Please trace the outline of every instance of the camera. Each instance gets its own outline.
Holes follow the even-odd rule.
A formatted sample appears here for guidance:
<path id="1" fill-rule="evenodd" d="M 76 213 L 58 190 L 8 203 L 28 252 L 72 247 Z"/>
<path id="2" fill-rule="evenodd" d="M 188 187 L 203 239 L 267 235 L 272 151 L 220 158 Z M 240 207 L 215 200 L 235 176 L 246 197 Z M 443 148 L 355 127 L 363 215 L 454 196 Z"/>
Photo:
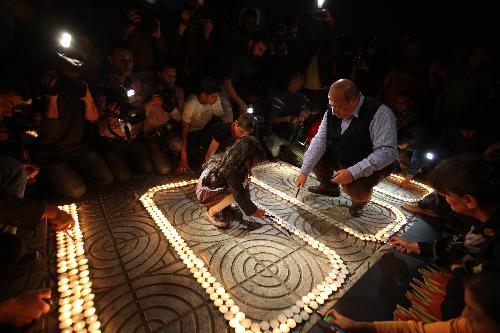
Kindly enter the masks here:
<path id="1" fill-rule="evenodd" d="M 62 74 L 58 74 L 57 80 L 52 88 L 47 88 L 47 94 L 52 95 L 66 95 L 78 98 L 82 98 L 86 95 L 87 85 L 83 81 L 76 78 L 70 78 Z"/>
<path id="2" fill-rule="evenodd" d="M 167 88 L 162 88 L 157 91 L 158 96 L 159 95 L 163 102 L 163 110 L 168 113 L 172 112 L 178 105 L 177 97 L 175 92 L 175 88 L 173 87 L 165 87 Z"/>
<path id="3" fill-rule="evenodd" d="M 139 108 L 132 105 L 129 101 L 135 94 L 135 91 L 132 89 L 127 89 L 122 86 L 123 91 L 124 89 L 124 94 L 119 93 L 110 88 L 101 88 L 97 89 L 98 93 L 106 96 L 107 104 L 116 103 L 119 108 L 119 113 L 112 112 L 106 107 L 105 112 L 109 117 L 117 118 L 133 125 L 141 122 L 145 120 L 146 118 L 145 110 L 143 108 Z"/>

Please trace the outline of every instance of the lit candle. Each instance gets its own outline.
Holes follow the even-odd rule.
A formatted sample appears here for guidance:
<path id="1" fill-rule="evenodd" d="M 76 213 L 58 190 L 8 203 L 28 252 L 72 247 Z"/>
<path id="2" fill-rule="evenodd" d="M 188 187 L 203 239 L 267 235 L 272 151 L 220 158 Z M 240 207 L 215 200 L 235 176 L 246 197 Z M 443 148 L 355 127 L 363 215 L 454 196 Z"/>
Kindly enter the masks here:
<path id="1" fill-rule="evenodd" d="M 279 322 L 278 320 L 274 319 L 270 321 L 270 325 L 274 330 L 274 328 L 278 328 L 280 323 Z"/>
<path id="2" fill-rule="evenodd" d="M 228 310 L 227 306 L 223 305 L 222 304 L 219 308 L 219 311 L 224 314 L 224 313 L 228 312 Z"/>
<path id="3" fill-rule="evenodd" d="M 288 319 L 287 320 L 287 324 L 289 328 L 295 328 L 296 326 L 296 321 L 294 319 L 290 318 Z"/>
<path id="4" fill-rule="evenodd" d="M 287 316 L 283 314 L 279 314 L 281 315 L 278 315 L 277 320 L 281 323 L 285 323 L 287 319 Z"/>
<path id="5" fill-rule="evenodd" d="M 242 312 L 237 312 L 234 317 L 235 318 L 239 321 L 241 321 L 245 319 L 245 314 Z"/>
<path id="6" fill-rule="evenodd" d="M 235 314 L 239 312 L 239 307 L 236 305 L 235 305 L 231 307 L 230 310 L 233 314 Z"/>
<path id="7" fill-rule="evenodd" d="M 270 323 L 266 321 L 262 321 L 260 324 L 260 327 L 262 331 L 266 331 L 269 330 L 270 326 Z"/>
<path id="8" fill-rule="evenodd" d="M 288 327 L 287 323 L 281 323 L 279 327 L 280 331 L 284 333 L 288 333 L 290 330 L 289 325 Z"/>
<path id="9" fill-rule="evenodd" d="M 215 299 L 214 301 L 214 305 L 218 307 L 220 307 L 223 303 L 222 299 Z"/>
<path id="10" fill-rule="evenodd" d="M 224 312 L 224 316 L 225 320 L 230 321 L 232 318 L 233 320 L 234 314 L 228 311 L 225 314 Z"/>

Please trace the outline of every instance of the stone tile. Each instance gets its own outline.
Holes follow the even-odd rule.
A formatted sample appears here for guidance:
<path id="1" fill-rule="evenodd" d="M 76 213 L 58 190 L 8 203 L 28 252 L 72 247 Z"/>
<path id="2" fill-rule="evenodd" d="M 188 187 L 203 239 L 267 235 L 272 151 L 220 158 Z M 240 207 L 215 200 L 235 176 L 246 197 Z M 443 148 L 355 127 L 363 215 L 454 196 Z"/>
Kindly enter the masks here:
<path id="1" fill-rule="evenodd" d="M 99 315 L 99 319 L 101 322 L 103 332 L 149 332 L 150 330 L 147 324 L 143 319 L 143 313 L 142 309 L 134 297 L 133 292 L 127 284 L 112 288 L 107 288 L 103 290 L 96 290 L 96 296 L 94 302 Z"/>
<path id="2" fill-rule="evenodd" d="M 252 278 L 231 289 L 230 292 L 235 302 L 246 315 L 250 318 L 258 321 L 265 320 L 270 320 L 274 318 L 284 310 L 297 302 L 297 297 L 282 283 L 275 277 L 263 271 Z"/>

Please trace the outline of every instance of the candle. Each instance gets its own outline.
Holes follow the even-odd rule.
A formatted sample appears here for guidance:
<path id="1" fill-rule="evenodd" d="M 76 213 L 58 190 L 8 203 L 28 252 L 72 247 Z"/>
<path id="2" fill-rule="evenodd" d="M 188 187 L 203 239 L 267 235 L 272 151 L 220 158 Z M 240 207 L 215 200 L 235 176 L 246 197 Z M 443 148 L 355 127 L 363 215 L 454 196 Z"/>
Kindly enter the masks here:
<path id="1" fill-rule="evenodd" d="M 251 320 L 247 318 L 248 319 L 243 319 L 242 321 L 240 320 L 241 321 L 241 325 L 246 329 L 249 329 L 251 327 L 252 323 L 252 321 Z"/>
<path id="2" fill-rule="evenodd" d="M 259 323 L 252 323 L 250 329 L 252 332 L 257 333 L 255 332 L 260 332 L 260 330 L 261 328 Z"/>
<path id="3" fill-rule="evenodd" d="M 241 321 L 245 319 L 245 314 L 242 312 L 237 312 L 236 314 L 235 312 L 234 318 L 235 318 L 239 321 Z"/>
<path id="4" fill-rule="evenodd" d="M 294 313 L 291 309 L 286 309 L 284 312 L 285 316 L 288 318 L 292 317 Z"/>
<path id="5" fill-rule="evenodd" d="M 274 330 L 274 328 L 278 328 L 280 323 L 279 322 L 278 320 L 274 319 L 270 321 L 270 325 Z"/>
<path id="6" fill-rule="evenodd" d="M 240 326 L 236 326 L 235 331 L 235 333 L 245 333 L 245 328 L 243 326 L 239 325 Z"/>
<path id="7" fill-rule="evenodd" d="M 262 331 L 266 331 L 269 330 L 270 326 L 269 322 L 265 321 L 263 321 L 260 323 L 260 327 Z"/>
<path id="8" fill-rule="evenodd" d="M 230 295 L 227 293 L 225 293 L 221 295 L 222 300 L 226 301 L 230 299 Z"/>
<path id="9" fill-rule="evenodd" d="M 290 330 L 289 326 L 285 323 L 281 323 L 279 327 L 280 331 L 284 333 L 288 333 Z"/>
<path id="10" fill-rule="evenodd" d="M 230 310 L 233 314 L 235 314 L 239 312 L 239 307 L 236 305 L 235 305 L 231 307 Z"/>
<path id="11" fill-rule="evenodd" d="M 293 317 L 293 319 L 295 322 L 300 324 L 301 323 L 303 319 L 302 320 L 302 315 L 300 314 L 295 314 Z"/>
<path id="12" fill-rule="evenodd" d="M 301 311 L 300 316 L 301 316 L 303 320 L 308 320 L 309 318 L 309 313 L 305 311 Z"/>
<path id="13" fill-rule="evenodd" d="M 218 307 L 220 307 L 223 303 L 222 299 L 215 299 L 214 301 L 214 305 Z"/>
<path id="14" fill-rule="evenodd" d="M 217 293 L 213 293 L 211 294 L 210 295 L 210 299 L 214 301 L 217 300 L 219 295 Z"/>
<path id="15" fill-rule="evenodd" d="M 287 316 L 283 314 L 279 314 L 277 318 L 280 323 L 285 323 L 287 320 Z"/>
<path id="16" fill-rule="evenodd" d="M 235 300 L 229 299 L 225 301 L 226 306 L 231 307 L 235 304 L 234 301 Z"/>
<path id="17" fill-rule="evenodd" d="M 224 313 L 228 312 L 228 308 L 224 305 L 222 305 L 219 307 L 219 311 L 224 314 Z"/>
<path id="18" fill-rule="evenodd" d="M 235 318 L 234 318 L 229 321 L 229 325 L 233 328 L 237 328 L 235 327 L 239 326 L 239 321 Z"/>
<path id="19" fill-rule="evenodd" d="M 299 311 L 301 311 L 299 306 L 295 305 L 291 307 L 291 309 L 293 312 L 293 313 L 297 314 L 301 312 Z"/>
<path id="20" fill-rule="evenodd" d="M 224 312 L 224 316 L 225 320 L 230 321 L 234 316 L 234 314 L 230 312 L 226 312 L 225 314 Z"/>
<path id="21" fill-rule="evenodd" d="M 290 318 L 288 319 L 287 320 L 287 324 L 289 328 L 295 328 L 296 326 L 296 321 L 294 319 Z"/>
<path id="22" fill-rule="evenodd" d="M 59 328 L 61 329 L 65 329 L 71 326 L 72 324 L 72 320 L 68 318 L 69 319 L 66 319 L 60 322 Z"/>

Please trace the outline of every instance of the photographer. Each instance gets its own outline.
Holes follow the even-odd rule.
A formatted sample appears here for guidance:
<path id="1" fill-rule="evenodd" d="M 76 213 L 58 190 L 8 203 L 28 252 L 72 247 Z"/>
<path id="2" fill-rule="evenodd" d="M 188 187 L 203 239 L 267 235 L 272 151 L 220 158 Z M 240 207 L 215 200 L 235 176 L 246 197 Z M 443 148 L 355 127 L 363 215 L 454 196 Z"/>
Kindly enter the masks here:
<path id="1" fill-rule="evenodd" d="M 181 156 L 177 171 L 180 175 L 190 169 L 190 162 L 197 162 L 201 164 L 210 140 L 210 123 L 213 117 L 223 117 L 228 111 L 223 108 L 223 104 L 219 95 L 220 87 L 216 80 L 210 77 L 205 77 L 200 84 L 200 91 L 198 95 L 190 95 L 187 99 L 182 114 L 182 141 Z"/>
<path id="2" fill-rule="evenodd" d="M 157 74 L 157 82 L 154 84 L 152 97 L 144 105 L 146 116 L 144 123 L 143 133 L 148 143 L 149 150 L 156 170 L 162 174 L 168 174 L 172 169 L 172 159 L 178 160 L 182 144 L 182 140 L 180 131 L 181 125 L 181 111 L 184 104 L 184 92 L 182 88 L 175 84 L 177 72 L 175 66 L 170 64 L 165 64 Z"/>
<path id="3" fill-rule="evenodd" d="M 78 198 L 86 192 L 85 180 L 101 184 L 108 184 L 112 182 L 113 178 L 111 171 L 102 158 L 92 149 L 85 144 L 84 139 L 86 132 L 96 126 L 99 117 L 99 113 L 96 107 L 92 96 L 86 83 L 79 78 L 80 74 L 79 69 L 66 61 L 62 61 L 55 66 L 58 71 L 50 71 L 46 73 L 42 80 L 45 104 L 44 113 L 39 132 L 39 148 L 36 154 L 36 159 L 41 167 L 41 174 L 47 182 L 49 188 L 60 195 L 72 198 Z"/>
<path id="4" fill-rule="evenodd" d="M 131 74 L 134 62 L 134 55 L 124 44 L 116 44 L 110 48 L 107 57 L 110 72 L 96 85 L 96 100 L 102 115 L 99 125 L 99 133 L 101 140 L 101 145 L 104 156 L 114 174 L 116 181 L 125 182 L 129 180 L 132 174 L 131 163 L 141 174 L 149 174 L 153 172 L 153 167 L 146 144 L 139 137 L 142 130 L 142 123 L 145 118 L 143 90 L 141 83 Z"/>
<path id="5" fill-rule="evenodd" d="M 263 56 L 267 49 L 269 42 L 266 34 L 261 31 L 255 31 L 246 44 L 241 47 L 235 47 L 232 53 L 226 55 L 226 69 L 223 73 L 223 81 L 222 85 L 225 93 L 230 99 L 231 103 L 239 110 L 234 114 L 239 114 L 247 111 L 248 105 L 253 98 L 255 101 L 262 100 L 262 85 L 260 80 L 261 68 L 260 64 L 258 60 Z"/>
<path id="6" fill-rule="evenodd" d="M 272 126 L 272 135 L 266 138 L 266 145 L 274 157 L 278 157 L 280 152 L 280 146 L 287 141 L 292 141 L 300 127 L 304 125 L 304 121 L 312 114 L 307 108 L 308 98 L 300 92 L 303 82 L 302 75 L 298 72 L 293 72 L 288 75 L 287 81 L 286 90 L 279 93 L 273 97 L 269 117 L 269 122 Z"/>
<path id="7" fill-rule="evenodd" d="M 167 45 L 165 40 L 162 35 L 160 21 L 146 8 L 132 8 L 127 11 L 126 18 L 127 22 L 122 32 L 122 39 L 127 45 L 136 57 L 134 60 L 134 68 L 136 74 L 141 80 L 143 84 L 153 79 L 155 66 L 159 60 L 164 58 L 167 53 Z"/>

